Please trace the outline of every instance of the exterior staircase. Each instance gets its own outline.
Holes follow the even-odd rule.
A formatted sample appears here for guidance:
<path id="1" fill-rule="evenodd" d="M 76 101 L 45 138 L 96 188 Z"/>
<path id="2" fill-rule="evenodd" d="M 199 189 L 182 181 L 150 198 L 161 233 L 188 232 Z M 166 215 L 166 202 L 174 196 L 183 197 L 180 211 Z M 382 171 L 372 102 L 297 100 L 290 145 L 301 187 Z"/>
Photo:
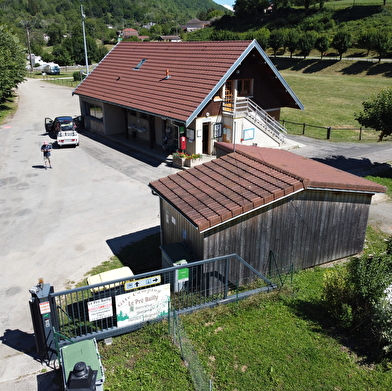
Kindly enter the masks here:
<path id="1" fill-rule="evenodd" d="M 285 136 L 287 132 L 284 126 L 283 126 L 274 118 L 270 115 L 263 109 L 250 99 L 246 98 L 246 99 L 237 101 L 235 109 L 235 117 L 245 117 L 249 121 L 254 124 L 257 128 L 268 135 L 279 144 L 279 146 L 285 143 Z"/>

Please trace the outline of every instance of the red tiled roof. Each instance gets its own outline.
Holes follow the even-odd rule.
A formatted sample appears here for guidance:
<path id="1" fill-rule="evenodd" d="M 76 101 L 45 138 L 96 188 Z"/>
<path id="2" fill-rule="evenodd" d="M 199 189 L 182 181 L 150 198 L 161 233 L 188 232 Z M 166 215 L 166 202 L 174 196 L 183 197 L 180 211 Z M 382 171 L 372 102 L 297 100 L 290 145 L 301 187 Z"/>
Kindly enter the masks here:
<path id="1" fill-rule="evenodd" d="M 207 95 L 216 85 L 249 45 L 251 41 L 201 42 L 123 42 L 118 43 L 81 84 L 76 88 L 75 93 L 81 95 L 146 112 L 180 120 L 186 121 Z M 134 69 L 142 59 L 147 59 L 138 70 Z M 165 79 L 167 69 L 170 77 Z"/>
<path id="2" fill-rule="evenodd" d="M 99 100 L 130 109 L 185 122 L 192 116 L 196 116 L 203 106 L 210 99 L 209 94 L 215 93 L 241 62 L 242 56 L 246 56 L 252 48 L 260 50 L 256 41 L 177 42 L 132 42 L 122 41 L 117 44 L 79 86 L 73 92 L 78 95 Z M 276 89 L 289 95 L 294 107 L 297 103 L 295 96 L 274 67 L 277 82 Z M 269 66 L 273 66 L 265 53 L 260 53 L 265 59 Z M 147 59 L 138 70 L 134 69 L 143 59 Z M 166 78 L 167 71 L 170 77 Z"/>
<path id="3" fill-rule="evenodd" d="M 372 182 L 312 160 L 299 156 L 287 151 L 255 147 L 236 146 L 236 151 L 188 170 L 177 173 L 150 183 L 150 187 L 164 199 L 176 208 L 192 223 L 202 231 L 300 190 L 312 187 L 341 190 L 355 190 L 361 192 L 385 192 L 385 188 Z M 229 148 L 228 144 L 223 146 Z"/>
<path id="4" fill-rule="evenodd" d="M 272 166 L 278 170 L 300 178 L 303 181 L 305 188 L 312 187 L 341 190 L 345 190 L 380 193 L 386 191 L 385 187 L 361 177 L 349 173 L 316 161 L 311 159 L 305 158 L 288 151 L 268 148 L 262 148 L 255 146 L 236 145 L 235 149 L 237 152 L 261 161 L 265 164 Z M 217 142 L 215 145 L 218 149 L 224 150 L 229 153 L 233 151 L 233 145 L 231 144 Z"/>

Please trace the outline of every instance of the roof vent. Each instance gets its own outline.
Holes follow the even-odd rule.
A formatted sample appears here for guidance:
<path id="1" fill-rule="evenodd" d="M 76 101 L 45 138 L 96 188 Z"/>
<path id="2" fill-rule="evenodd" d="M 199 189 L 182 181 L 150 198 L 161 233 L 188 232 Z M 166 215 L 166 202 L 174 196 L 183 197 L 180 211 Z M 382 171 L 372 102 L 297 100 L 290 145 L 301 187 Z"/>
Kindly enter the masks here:
<path id="1" fill-rule="evenodd" d="M 148 60 L 145 58 L 141 60 L 136 67 L 132 68 L 135 70 L 139 70 L 144 63 L 144 62 Z"/>

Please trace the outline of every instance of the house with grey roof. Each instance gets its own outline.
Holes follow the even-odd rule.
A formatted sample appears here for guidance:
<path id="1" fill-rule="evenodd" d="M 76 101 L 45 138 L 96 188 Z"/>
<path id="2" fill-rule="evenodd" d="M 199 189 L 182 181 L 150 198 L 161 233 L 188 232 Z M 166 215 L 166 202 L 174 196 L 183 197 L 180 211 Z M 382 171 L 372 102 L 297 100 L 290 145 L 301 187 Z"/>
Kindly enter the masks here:
<path id="1" fill-rule="evenodd" d="M 192 32 L 200 29 L 210 25 L 210 22 L 208 21 L 202 21 L 197 18 L 194 18 L 185 23 L 185 30 L 188 32 Z"/>
<path id="2" fill-rule="evenodd" d="M 302 104 L 257 42 L 252 41 L 173 42 L 119 42 L 83 81 L 72 92 L 79 96 L 81 113 L 84 117 L 85 127 L 91 131 L 110 136 L 117 135 L 125 138 L 132 142 L 170 151 L 183 148 L 189 154 L 214 154 L 214 142 L 218 141 L 246 145 L 257 145 L 267 147 L 278 147 L 285 143 L 285 130 L 279 123 L 281 107 L 304 109 Z"/>
<path id="3" fill-rule="evenodd" d="M 304 269 L 359 253 L 363 248 L 371 200 L 374 194 L 386 192 L 385 187 L 365 179 L 293 153 L 287 150 L 228 144 L 221 142 L 216 144 L 217 158 L 205 163 L 149 183 L 154 195 L 159 196 L 162 258 L 168 266 L 180 259 L 169 259 L 174 245 L 179 244 L 192 256 L 180 255 L 189 261 L 207 259 L 235 253 L 264 275 L 270 275 L 272 270 Z"/>

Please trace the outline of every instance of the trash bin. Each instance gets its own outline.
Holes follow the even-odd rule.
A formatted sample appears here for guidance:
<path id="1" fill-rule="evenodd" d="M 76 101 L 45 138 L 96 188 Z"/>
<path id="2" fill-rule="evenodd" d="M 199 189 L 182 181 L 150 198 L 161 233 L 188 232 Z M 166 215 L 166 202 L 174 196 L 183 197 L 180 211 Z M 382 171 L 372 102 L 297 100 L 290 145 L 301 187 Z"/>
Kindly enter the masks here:
<path id="1" fill-rule="evenodd" d="M 60 358 L 62 369 L 64 391 L 104 391 L 104 373 L 96 341 L 95 339 L 90 339 L 71 344 L 60 348 Z"/>

